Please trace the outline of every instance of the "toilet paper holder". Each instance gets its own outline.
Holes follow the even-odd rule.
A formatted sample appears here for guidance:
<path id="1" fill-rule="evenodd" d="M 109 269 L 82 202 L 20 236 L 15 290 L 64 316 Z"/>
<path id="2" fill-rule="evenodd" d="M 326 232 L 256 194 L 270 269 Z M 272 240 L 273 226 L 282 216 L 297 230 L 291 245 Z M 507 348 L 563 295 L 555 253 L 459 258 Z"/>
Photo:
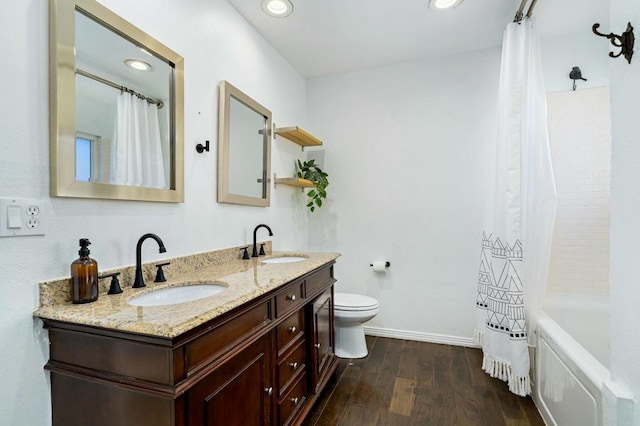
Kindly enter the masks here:
<path id="1" fill-rule="evenodd" d="M 386 268 L 390 267 L 390 262 L 388 261 L 385 262 L 385 267 L 388 267 Z M 370 267 L 373 267 L 373 265 L 371 262 Z"/>

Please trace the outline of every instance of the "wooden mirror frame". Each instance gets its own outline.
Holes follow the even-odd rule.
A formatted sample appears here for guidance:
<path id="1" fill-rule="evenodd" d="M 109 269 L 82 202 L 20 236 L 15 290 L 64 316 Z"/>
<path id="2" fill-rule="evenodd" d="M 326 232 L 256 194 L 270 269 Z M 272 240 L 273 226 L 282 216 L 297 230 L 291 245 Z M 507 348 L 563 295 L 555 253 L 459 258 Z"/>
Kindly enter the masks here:
<path id="1" fill-rule="evenodd" d="M 50 41 L 49 46 L 50 86 L 50 196 L 169 202 L 184 202 L 184 82 L 183 57 L 94 0 L 49 0 L 49 23 Z M 172 100 L 170 145 L 171 147 L 169 189 L 163 189 L 92 182 L 81 182 L 75 180 L 75 19 L 76 10 L 115 32 L 124 38 L 166 60 L 173 69 Z"/>
<path id="2" fill-rule="evenodd" d="M 270 206 L 270 183 L 272 116 L 269 110 L 223 79 L 219 85 L 219 110 L 218 133 L 218 185 L 217 200 L 221 203 L 228 203 L 252 206 L 266 207 Z M 264 197 L 255 197 L 231 193 L 229 189 L 230 165 L 229 152 L 230 142 L 230 121 L 231 97 L 265 118 L 265 127 L 263 149 L 263 163 L 262 180 Z"/>

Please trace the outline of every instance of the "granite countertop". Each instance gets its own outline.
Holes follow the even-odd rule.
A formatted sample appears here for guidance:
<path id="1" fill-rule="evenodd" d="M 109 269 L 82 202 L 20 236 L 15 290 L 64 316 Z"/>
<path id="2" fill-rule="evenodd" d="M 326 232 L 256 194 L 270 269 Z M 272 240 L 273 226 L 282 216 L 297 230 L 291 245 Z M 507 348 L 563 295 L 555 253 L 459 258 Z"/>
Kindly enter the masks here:
<path id="1" fill-rule="evenodd" d="M 97 302 L 73 305 L 69 299 L 69 284 L 63 280 L 40 283 L 41 305 L 34 313 L 35 317 L 161 337 L 172 338 L 184 333 L 222 314 L 326 264 L 335 260 L 341 254 L 333 253 L 289 252 L 285 253 L 275 252 L 263 257 L 246 260 L 238 259 L 227 259 L 223 262 L 219 261 L 207 262 L 192 262 L 191 268 L 177 266 L 173 272 L 170 267 L 165 268 L 166 282 L 154 284 L 153 279 L 146 279 L 147 287 L 139 289 L 132 289 L 129 284 L 123 285 L 123 293 L 109 296 L 103 286 Z M 214 282 L 229 287 L 224 292 L 198 300 L 170 305 L 142 307 L 129 305 L 127 301 L 132 297 L 161 288 Z M 289 263 L 265 264 L 260 261 L 269 257 L 300 256 L 307 257 L 304 261 Z M 230 249 L 237 253 L 237 248 Z"/>

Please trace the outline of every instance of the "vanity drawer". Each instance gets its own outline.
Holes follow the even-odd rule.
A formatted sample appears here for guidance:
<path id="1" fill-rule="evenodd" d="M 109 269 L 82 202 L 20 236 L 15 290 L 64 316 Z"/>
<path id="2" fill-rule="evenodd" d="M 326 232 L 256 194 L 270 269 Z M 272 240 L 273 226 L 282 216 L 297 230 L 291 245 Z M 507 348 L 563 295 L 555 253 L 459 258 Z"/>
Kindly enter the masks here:
<path id="1" fill-rule="evenodd" d="M 306 401 L 306 374 L 301 374 L 288 393 L 278 402 L 278 425 L 287 425 L 292 424 L 296 416 Z"/>
<path id="2" fill-rule="evenodd" d="M 280 324 L 276 327 L 277 340 L 278 356 L 282 355 L 290 344 L 295 339 L 303 334 L 304 330 L 304 310 L 299 310 L 288 317 Z"/>
<path id="3" fill-rule="evenodd" d="M 185 349 L 186 371 L 189 372 L 195 368 L 209 361 L 223 351 L 246 340 L 247 338 L 265 327 L 270 322 L 271 314 L 271 305 L 268 300 L 255 306 L 236 316 L 231 317 L 221 324 L 206 332 L 205 334 L 186 344 Z"/>
<path id="4" fill-rule="evenodd" d="M 336 281 L 333 278 L 333 266 L 329 266 L 331 267 L 326 267 L 316 272 L 310 276 L 306 278 L 305 282 L 306 288 L 306 296 L 308 297 L 328 287 Z"/>
<path id="5" fill-rule="evenodd" d="M 281 318 L 294 309 L 302 305 L 304 294 L 303 290 L 304 286 L 302 281 L 298 281 L 288 285 L 282 290 L 276 294 L 276 317 Z"/>
<path id="6" fill-rule="evenodd" d="M 305 342 L 303 339 L 292 352 L 277 364 L 278 391 L 279 390 L 278 395 L 282 395 L 286 390 L 287 386 L 298 372 L 305 369 Z"/>

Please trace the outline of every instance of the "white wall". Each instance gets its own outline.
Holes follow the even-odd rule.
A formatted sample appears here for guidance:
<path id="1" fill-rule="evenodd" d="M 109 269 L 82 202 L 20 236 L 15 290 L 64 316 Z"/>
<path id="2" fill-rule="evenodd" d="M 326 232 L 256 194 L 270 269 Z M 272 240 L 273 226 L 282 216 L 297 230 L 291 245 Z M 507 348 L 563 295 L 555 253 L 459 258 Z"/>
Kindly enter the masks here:
<path id="1" fill-rule="evenodd" d="M 581 69 L 583 77 L 588 81 L 577 80 L 577 89 L 601 87 L 609 85 L 609 75 L 608 48 L 607 41 L 596 37 L 588 26 L 582 32 L 541 40 L 541 54 L 543 66 L 545 88 L 547 92 L 555 92 L 572 90 L 573 81 L 569 78 L 569 74 L 575 65 Z M 606 15 L 601 19 L 606 20 Z"/>
<path id="2" fill-rule="evenodd" d="M 380 314 L 368 325 L 390 329 L 470 338 L 475 316 L 474 303 L 486 188 L 489 183 L 485 167 L 494 158 L 495 120 L 500 50 L 493 50 L 400 64 L 336 76 L 313 79 L 308 82 L 308 116 L 325 141 L 324 169 L 329 173 L 328 204 L 311 218 L 310 246 L 315 249 L 340 251 L 344 254 L 337 266 L 337 290 L 359 292 L 377 297 L 380 302 Z M 392 263 L 386 275 L 375 275 L 368 265 L 375 260 L 387 260 Z"/>
<path id="3" fill-rule="evenodd" d="M 380 298 L 380 314 L 367 325 L 406 332 L 420 338 L 439 339 L 439 334 L 453 337 L 448 341 L 469 342 L 475 322 L 475 296 L 481 232 L 483 228 L 487 185 L 492 185 L 492 167 L 495 155 L 496 111 L 501 50 L 492 49 L 477 52 L 406 63 L 346 74 L 312 79 L 308 82 L 308 117 L 325 141 L 324 164 L 330 179 L 328 208 L 324 208 L 310 219 L 310 246 L 315 249 L 340 251 L 344 254 L 337 266 L 338 290 L 359 292 Z M 570 90 L 572 81 L 567 77 L 573 66 L 580 66 L 589 82 L 580 82 L 580 88 L 608 85 L 607 54 L 596 56 L 593 39 L 580 33 L 540 42 L 547 91 Z M 372 260 L 389 260 L 392 264 L 385 276 L 373 274 L 368 266 Z"/>
<path id="4" fill-rule="evenodd" d="M 306 222 L 300 191 L 273 189 L 270 209 L 216 204 L 216 142 L 211 153 L 196 154 L 195 143 L 217 139 L 217 82 L 225 78 L 270 109 L 278 123 L 305 125 L 305 80 L 224 0 L 140 0 L 133 2 L 102 0 L 104 4 L 185 57 L 185 204 L 173 204 L 49 198 L 48 135 L 48 2 L 40 0 L 0 2 L 0 56 L 4 58 L 2 100 L 0 104 L 0 197 L 44 198 L 48 216 L 46 237 L 0 238 L 0 276 L 2 291 L 0 299 L 0 358 L 2 386 L 0 393 L 0 423 L 10 425 L 45 425 L 50 423 L 50 404 L 48 378 L 43 368 L 48 358 L 46 334 L 31 316 L 38 303 L 37 281 L 69 275 L 69 263 L 77 257 L 78 238 L 89 237 L 93 243 L 92 253 L 102 269 L 134 264 L 135 260 L 135 243 L 142 233 L 157 232 L 167 245 L 167 254 L 159 255 L 152 245 L 146 246 L 143 255 L 145 261 L 249 243 L 254 225 L 267 222 L 274 229 L 274 249 L 304 249 L 307 243 Z M 292 173 L 294 159 L 301 154 L 290 141 L 273 141 L 273 171 Z"/>
<path id="5" fill-rule="evenodd" d="M 610 59 L 611 81 L 612 123 L 613 132 L 612 149 L 611 241 L 610 286 L 611 318 L 611 365 L 612 379 L 628 386 L 637 399 L 640 395 L 640 368 L 638 368 L 638 357 L 640 353 L 640 285 L 640 190 L 640 128 L 638 124 L 638 102 L 640 102 L 640 67 L 636 46 L 636 55 L 630 65 L 622 58 Z M 636 26 L 640 19 L 640 2 L 633 0 L 610 0 L 610 31 L 618 34 L 625 30 L 628 21 Z M 633 416 L 633 425 L 640 425 L 640 405 L 636 401 Z M 605 405 L 605 415 L 614 416 L 610 406 Z"/>

